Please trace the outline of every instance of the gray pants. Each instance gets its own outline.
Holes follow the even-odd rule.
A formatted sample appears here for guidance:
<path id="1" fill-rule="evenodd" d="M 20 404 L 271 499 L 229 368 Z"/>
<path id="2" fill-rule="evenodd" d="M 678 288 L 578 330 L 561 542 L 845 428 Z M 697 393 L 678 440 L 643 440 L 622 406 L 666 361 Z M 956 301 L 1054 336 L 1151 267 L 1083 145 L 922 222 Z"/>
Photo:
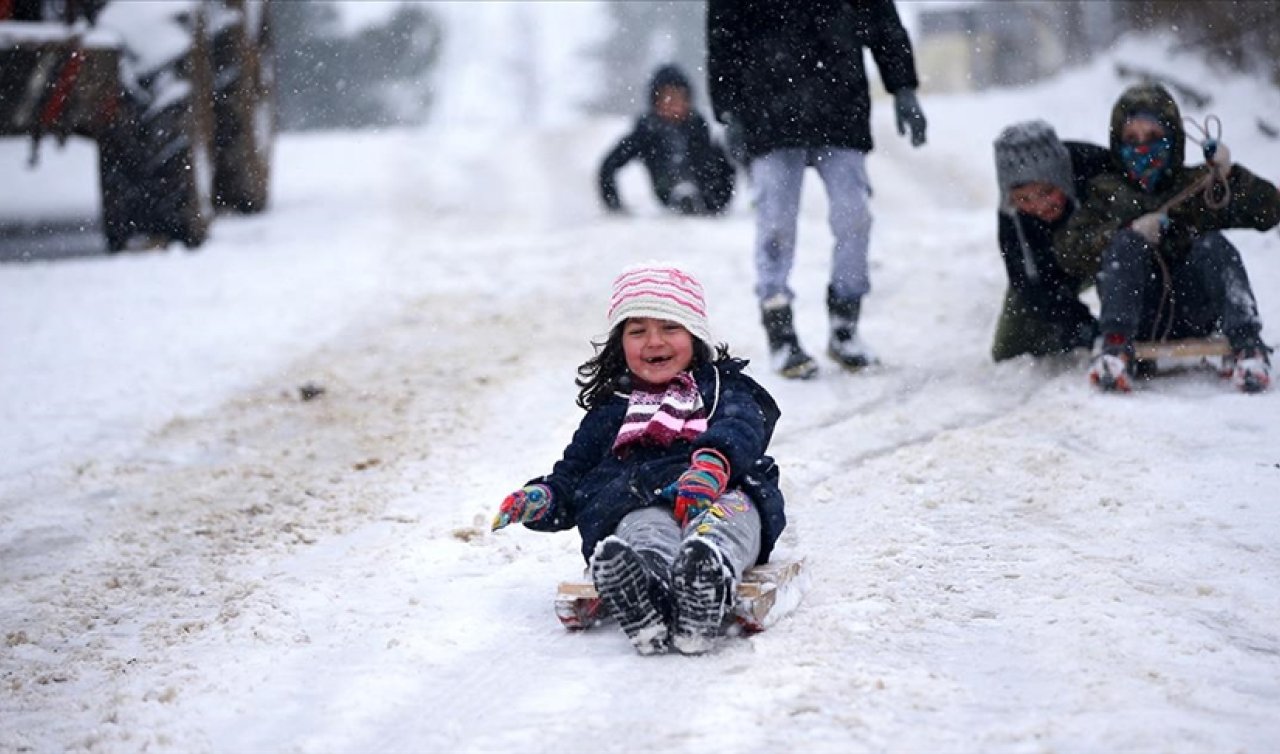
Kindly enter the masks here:
<path id="1" fill-rule="evenodd" d="M 806 166 L 813 165 L 824 183 L 829 201 L 829 224 L 835 240 L 830 283 L 833 293 L 842 300 L 858 300 L 870 290 L 867 255 L 872 220 L 867 201 L 871 192 L 865 166 L 866 153 L 857 150 L 830 148 L 787 148 L 773 151 L 755 158 L 750 166 L 757 215 L 755 257 L 757 272 L 756 292 L 761 302 L 781 296 L 789 303 L 795 296 L 787 281 L 794 262 L 802 183 Z"/>
<path id="2" fill-rule="evenodd" d="M 1186 258 L 1169 265 L 1170 289 L 1165 289 L 1164 274 L 1153 250 L 1140 235 L 1131 230 L 1120 230 L 1104 251 L 1097 283 L 1101 306 L 1099 323 L 1102 333 L 1118 333 L 1135 340 L 1200 337 L 1223 332 L 1236 347 L 1257 337 L 1261 327 L 1254 296 L 1242 261 L 1236 249 L 1221 233 L 1212 232 L 1196 238 Z"/>
<path id="3" fill-rule="evenodd" d="M 671 509 L 659 506 L 642 508 L 629 513 L 621 520 L 614 534 L 626 542 L 639 553 L 651 553 L 650 557 L 665 563 L 669 569 L 683 540 L 694 538 L 702 538 L 715 546 L 731 566 L 739 579 L 746 570 L 755 564 L 761 546 L 761 524 L 759 515 L 750 499 L 742 491 L 732 490 L 723 495 L 711 508 L 691 520 L 682 528 L 675 519 Z"/>

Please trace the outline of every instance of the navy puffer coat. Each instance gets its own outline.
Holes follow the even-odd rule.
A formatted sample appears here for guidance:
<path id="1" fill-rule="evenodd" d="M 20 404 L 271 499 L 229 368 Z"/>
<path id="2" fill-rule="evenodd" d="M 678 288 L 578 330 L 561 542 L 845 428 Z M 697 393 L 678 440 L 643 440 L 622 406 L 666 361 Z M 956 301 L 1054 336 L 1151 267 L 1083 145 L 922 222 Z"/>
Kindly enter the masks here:
<path id="1" fill-rule="evenodd" d="M 725 455 L 730 465 L 729 489 L 742 489 L 756 505 L 762 520 L 762 543 L 757 563 L 766 562 L 786 522 L 777 466 L 766 451 L 780 412 L 773 398 L 753 379 L 742 373 L 746 361 L 727 359 L 700 367 L 693 373 L 709 415 L 707 431 L 691 442 L 678 441 L 667 447 L 635 446 L 621 459 L 611 449 L 629 405 L 629 394 L 615 393 L 587 413 L 551 474 L 527 482 L 548 484 L 552 492 L 552 512 L 538 522 L 525 524 L 533 530 L 554 531 L 577 527 L 582 537 L 582 554 L 588 561 L 598 541 L 610 535 L 628 512 L 650 506 L 672 507 L 672 501 L 660 495 L 662 489 L 676 480 L 689 466 L 692 452 L 698 448 L 713 448 Z"/>

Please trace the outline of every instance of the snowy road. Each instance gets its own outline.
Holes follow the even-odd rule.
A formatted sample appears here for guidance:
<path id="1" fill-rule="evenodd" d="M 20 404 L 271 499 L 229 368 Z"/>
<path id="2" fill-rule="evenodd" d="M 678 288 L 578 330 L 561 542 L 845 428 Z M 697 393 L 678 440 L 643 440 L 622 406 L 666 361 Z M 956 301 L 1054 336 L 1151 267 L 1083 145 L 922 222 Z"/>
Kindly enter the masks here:
<path id="1" fill-rule="evenodd" d="M 1276 393 L 1243 397 L 1206 373 L 1173 375 L 1130 397 L 1097 396 L 1085 389 L 1083 357 L 992 366 L 986 352 L 1004 281 L 996 251 L 989 142 L 1000 126 L 1066 91 L 1115 89 L 1114 82 L 1091 73 L 1048 90 L 926 103 L 939 135 L 913 152 L 878 118 L 873 276 L 864 332 L 887 366 L 851 376 L 827 364 L 815 383 L 785 383 L 768 374 L 750 286 L 751 215 L 744 201 L 722 222 L 666 218 L 650 206 L 639 173 L 623 174 L 632 218 L 600 218 L 590 186 L 595 159 L 623 125 L 613 121 L 501 140 L 425 133 L 292 137 L 283 141 L 277 206 L 260 218 L 223 221 L 203 252 L 0 267 L 5 342 L 23 345 L 5 367 L 11 449 L 26 449 L 0 475 L 1 750 L 12 751 L 905 751 L 1270 751 L 1280 736 L 1280 411 Z M 681 260 L 706 281 L 713 325 L 775 394 L 785 413 L 774 444 L 792 517 L 779 554 L 806 557 L 811 583 L 800 610 L 771 630 L 704 657 L 638 658 L 617 630 L 564 634 L 552 614 L 553 585 L 581 568 L 576 534 L 487 533 L 487 519 L 505 492 L 548 468 L 576 425 L 573 374 L 601 326 L 608 282 L 624 264 L 652 258 Z M 810 180 L 802 219 L 798 317 L 802 336 L 819 345 L 827 255 L 823 196 Z M 1280 325 L 1280 237 L 1238 235 L 1272 335 Z M 35 302 L 88 290 L 111 321 L 31 322 Z M 1105 102 L 1058 125 L 1065 134 L 1098 137 Z M 1277 164 L 1274 144 L 1232 146 L 1241 161 Z M 80 364 L 97 370 L 88 384 L 64 376 Z M 304 403 L 296 388 L 312 381 L 327 391 Z"/>

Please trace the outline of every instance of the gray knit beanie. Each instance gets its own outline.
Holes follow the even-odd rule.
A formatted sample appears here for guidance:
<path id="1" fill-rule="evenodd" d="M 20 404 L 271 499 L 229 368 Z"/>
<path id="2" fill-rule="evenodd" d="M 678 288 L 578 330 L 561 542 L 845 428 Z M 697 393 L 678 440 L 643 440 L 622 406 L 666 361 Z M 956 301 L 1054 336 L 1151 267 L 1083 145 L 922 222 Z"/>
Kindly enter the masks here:
<path id="1" fill-rule="evenodd" d="M 1011 214 L 1015 211 L 1009 201 L 1009 192 L 1019 185 L 1035 182 L 1048 183 L 1062 190 L 1072 202 L 1076 201 L 1070 154 L 1051 126 L 1042 119 L 1017 123 L 1006 127 L 994 142 L 996 170 L 1002 211 Z"/>

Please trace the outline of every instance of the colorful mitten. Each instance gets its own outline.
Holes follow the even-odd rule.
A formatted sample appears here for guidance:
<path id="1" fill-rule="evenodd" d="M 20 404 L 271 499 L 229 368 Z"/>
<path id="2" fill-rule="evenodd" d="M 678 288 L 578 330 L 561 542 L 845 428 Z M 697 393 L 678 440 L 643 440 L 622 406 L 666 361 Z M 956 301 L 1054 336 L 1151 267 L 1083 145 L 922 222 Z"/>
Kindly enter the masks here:
<path id="1" fill-rule="evenodd" d="M 701 449 L 693 452 L 690 468 L 684 472 L 672 486 L 675 499 L 674 513 L 677 521 L 683 526 L 690 520 L 709 508 L 724 492 L 729 476 L 729 464 L 726 458 L 716 450 L 708 449 Z"/>
<path id="2" fill-rule="evenodd" d="M 532 484 L 512 493 L 503 500 L 493 521 L 491 530 L 495 531 L 514 523 L 526 523 L 540 520 L 549 512 L 552 497 L 550 488 L 543 484 Z"/>

